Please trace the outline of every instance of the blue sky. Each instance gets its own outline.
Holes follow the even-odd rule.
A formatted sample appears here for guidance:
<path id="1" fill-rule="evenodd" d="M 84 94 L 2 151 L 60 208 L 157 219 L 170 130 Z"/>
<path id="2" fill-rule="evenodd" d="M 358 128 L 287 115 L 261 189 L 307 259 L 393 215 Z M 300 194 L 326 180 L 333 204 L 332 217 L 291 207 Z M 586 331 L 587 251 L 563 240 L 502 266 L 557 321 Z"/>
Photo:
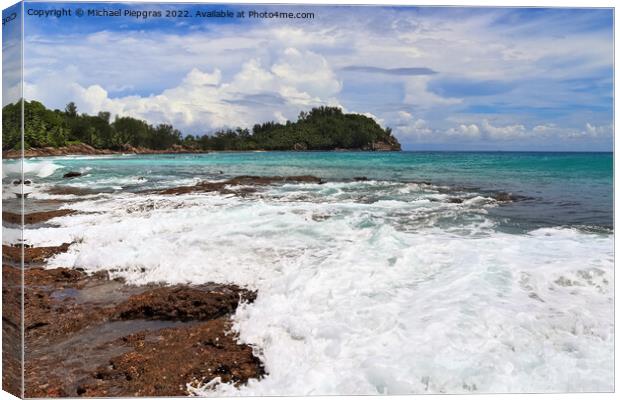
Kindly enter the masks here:
<path id="1" fill-rule="evenodd" d="M 315 13 L 315 18 L 303 20 L 261 19 L 167 18 L 99 17 L 25 18 L 25 96 L 57 109 L 74 100 L 81 111 L 92 113 L 102 110 L 143 118 L 153 123 L 170 122 L 186 133 L 208 133 L 225 126 L 250 126 L 256 122 L 294 120 L 300 111 L 319 105 L 341 106 L 345 111 L 366 114 L 392 129 L 407 150 L 611 150 L 613 134 L 613 22 L 611 9 L 581 9 L 384 7 L 238 6 L 164 4 L 28 3 L 24 9 L 80 8 L 154 10 L 185 9 L 192 15 L 198 10 L 271 10 Z"/>

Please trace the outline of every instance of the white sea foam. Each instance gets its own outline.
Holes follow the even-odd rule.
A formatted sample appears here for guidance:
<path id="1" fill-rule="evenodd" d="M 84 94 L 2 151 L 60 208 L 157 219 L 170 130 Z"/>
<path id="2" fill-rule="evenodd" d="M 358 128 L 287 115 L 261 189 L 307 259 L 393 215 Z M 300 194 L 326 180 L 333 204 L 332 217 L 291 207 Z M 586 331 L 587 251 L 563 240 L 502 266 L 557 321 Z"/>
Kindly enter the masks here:
<path id="1" fill-rule="evenodd" d="M 413 195 L 399 200 L 381 199 L 381 193 L 361 198 L 354 185 L 381 186 L 370 183 L 314 185 L 287 185 L 255 197 L 243 198 L 213 194 L 170 196 L 124 195 L 72 204 L 79 211 L 96 212 L 53 219 L 61 228 L 29 229 L 25 240 L 41 246 L 76 240 L 69 252 L 50 259 L 50 266 L 78 266 L 90 271 L 113 269 L 131 283 L 163 282 L 174 283 L 230 282 L 258 290 L 256 302 L 238 308 L 233 325 L 242 342 L 254 345 L 268 372 L 265 378 L 237 388 L 216 382 L 192 389 L 196 394 L 259 395 L 377 394 L 418 393 L 607 391 L 613 390 L 613 237 L 589 234 L 570 229 L 546 228 L 519 235 L 498 232 L 483 208 L 493 204 L 477 199 L 457 205 L 429 200 L 438 194 L 411 188 Z M 461 218 L 463 227 L 438 228 L 441 218 Z"/>
<path id="2" fill-rule="evenodd" d="M 33 177 L 44 178 L 50 176 L 58 169 L 63 168 L 61 165 L 56 164 L 51 161 L 38 161 L 24 160 L 23 165 L 23 173 L 26 179 L 32 179 Z M 18 161 L 4 162 L 2 167 L 3 173 L 3 179 L 9 177 L 17 179 L 21 178 L 22 168 L 22 163 Z"/>
<path id="3" fill-rule="evenodd" d="M 22 233 L 21 229 L 17 228 L 12 228 L 4 226 L 3 225 L 2 232 L 2 243 L 9 246 L 20 242 Z"/>

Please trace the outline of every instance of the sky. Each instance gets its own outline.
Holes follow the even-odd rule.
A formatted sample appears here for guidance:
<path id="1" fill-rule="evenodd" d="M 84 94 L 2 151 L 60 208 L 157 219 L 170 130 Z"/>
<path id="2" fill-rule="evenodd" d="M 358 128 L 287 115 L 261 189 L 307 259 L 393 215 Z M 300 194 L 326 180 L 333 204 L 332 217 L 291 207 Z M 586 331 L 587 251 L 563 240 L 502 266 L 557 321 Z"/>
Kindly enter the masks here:
<path id="1" fill-rule="evenodd" d="M 613 144 L 613 14 L 611 9 L 416 7 L 249 5 L 225 6 L 206 4 L 191 6 L 182 4 L 58 3 L 28 2 L 24 10 L 71 9 L 72 17 L 24 16 L 24 96 L 29 100 L 39 100 L 49 107 L 62 109 L 73 100 L 81 112 L 92 113 L 103 111 L 145 119 L 151 123 L 170 123 L 186 134 L 207 134 L 224 127 L 250 127 L 257 122 L 295 120 L 300 111 L 322 105 L 337 106 L 348 112 L 364 114 L 391 128 L 405 150 L 469 150 L 612 151 Z M 186 10 L 193 17 L 196 11 L 225 10 L 246 12 L 246 18 L 156 18 L 74 16 L 77 8 L 146 11 Z M 314 19 L 247 19 L 249 11 L 314 12 Z"/>

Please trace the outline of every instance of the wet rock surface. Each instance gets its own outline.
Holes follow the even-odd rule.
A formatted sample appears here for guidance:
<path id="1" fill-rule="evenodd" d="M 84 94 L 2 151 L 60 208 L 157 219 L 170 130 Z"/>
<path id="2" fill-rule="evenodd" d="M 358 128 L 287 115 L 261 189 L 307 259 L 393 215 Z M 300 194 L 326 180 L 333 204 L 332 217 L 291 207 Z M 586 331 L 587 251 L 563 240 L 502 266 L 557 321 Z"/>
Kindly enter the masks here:
<path id="1" fill-rule="evenodd" d="M 136 319 L 140 318 L 157 320 L 202 321 L 217 318 L 234 312 L 240 300 L 251 302 L 255 299 L 255 293 L 232 286 L 214 285 L 202 285 L 193 287 L 181 286 L 176 286 L 159 288 L 131 297 L 123 304 L 118 307 L 115 317 L 119 319 Z"/>
<path id="2" fill-rule="evenodd" d="M 26 397 L 39 397 L 170 396 L 187 394 L 186 383 L 219 378 L 223 381 L 240 384 L 264 374 L 263 366 L 249 345 L 239 344 L 231 332 L 229 316 L 241 302 L 254 300 L 256 293 L 231 285 L 209 284 L 194 286 L 184 285 L 166 286 L 151 285 L 143 286 L 126 285 L 122 280 L 111 280 L 106 273 L 89 275 L 80 270 L 61 268 L 51 269 L 31 268 L 24 271 L 25 284 Z M 19 282 L 19 270 L 6 265 L 2 271 L 11 282 Z"/>
<path id="3" fill-rule="evenodd" d="M 21 274 L 18 268 L 7 265 L 3 265 L 2 274 L 2 380 L 2 389 L 18 397 L 21 397 L 21 362 L 22 356 L 21 325 Z"/>
<path id="4" fill-rule="evenodd" d="M 76 213 L 76 211 L 67 209 L 58 209 L 58 210 L 35 212 L 24 214 L 24 224 L 35 224 L 45 222 L 51 219 L 64 216 L 71 215 Z M 2 216 L 3 222 L 14 224 L 21 224 L 21 214 L 7 211 L 3 211 Z"/>
<path id="5" fill-rule="evenodd" d="M 18 245 L 8 246 L 10 245 L 2 245 L 2 254 L 4 262 L 10 262 L 18 264 L 21 262 L 22 256 L 22 250 L 23 252 L 23 260 L 25 264 L 31 264 L 42 263 L 52 256 L 65 252 L 68 250 L 71 243 L 64 243 L 58 246 L 38 247 L 30 247 Z"/>
<path id="6" fill-rule="evenodd" d="M 494 199 L 499 202 L 515 202 L 520 201 L 531 200 L 532 198 L 527 196 L 519 195 L 511 193 L 505 192 L 497 192 L 491 197 Z"/>
<path id="7" fill-rule="evenodd" d="M 204 181 L 192 186 L 184 186 L 155 191 L 149 191 L 149 193 L 154 193 L 168 195 L 175 195 L 191 193 L 210 192 L 218 192 L 222 194 L 243 195 L 257 191 L 252 186 L 260 186 L 293 183 L 298 183 L 321 184 L 325 182 L 322 179 L 311 175 L 293 176 L 251 176 L 238 176 L 224 181 L 214 182 Z M 236 187 L 241 185 L 241 189 Z"/>
<path id="8" fill-rule="evenodd" d="M 119 341 L 126 346 L 130 346 L 131 350 L 110 360 L 108 364 L 100 366 L 91 378 L 80 383 L 76 390 L 79 395 L 90 396 L 128 395 L 139 396 L 166 396 L 187 395 L 186 385 L 190 383 L 199 384 L 208 382 L 218 377 L 224 382 L 245 383 L 250 379 L 262 377 L 264 369 L 250 347 L 237 344 L 233 336 L 225 334 L 230 330 L 230 323 L 227 318 L 220 318 L 199 324 L 163 329 L 156 331 L 143 331 L 122 337 Z"/>
<path id="9" fill-rule="evenodd" d="M 63 195 L 82 196 L 95 195 L 103 193 L 105 191 L 78 187 L 66 186 L 59 185 L 50 188 L 46 190 L 47 193 L 53 195 Z"/>

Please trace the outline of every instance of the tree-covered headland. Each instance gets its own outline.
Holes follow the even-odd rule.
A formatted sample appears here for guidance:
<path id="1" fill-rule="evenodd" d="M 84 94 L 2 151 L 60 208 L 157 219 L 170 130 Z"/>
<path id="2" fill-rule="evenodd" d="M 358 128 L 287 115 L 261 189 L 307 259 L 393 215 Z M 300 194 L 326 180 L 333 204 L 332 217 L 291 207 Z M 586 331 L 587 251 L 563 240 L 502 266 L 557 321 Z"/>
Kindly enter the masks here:
<path id="1" fill-rule="evenodd" d="M 400 150 L 400 145 L 389 128 L 382 128 L 374 119 L 358 114 L 344 114 L 340 108 L 321 106 L 299 114 L 297 121 L 284 123 L 268 122 L 254 125 L 252 129 L 224 129 L 198 136 L 183 134 L 169 124 L 152 125 L 143 120 L 130 117 L 116 117 L 112 120 L 110 112 L 100 112 L 96 115 L 79 113 L 74 103 L 69 103 L 64 110 L 50 110 L 38 101 L 25 101 L 24 106 L 24 118 L 25 122 L 24 143 L 25 148 L 60 147 L 80 143 L 87 144 L 98 149 L 122 150 L 130 146 L 164 151 L 174 146 L 181 146 L 196 150 L 327 150 L 344 149 L 367 150 Z M 21 102 L 3 107 L 3 150 L 16 149 L 20 147 Z"/>

